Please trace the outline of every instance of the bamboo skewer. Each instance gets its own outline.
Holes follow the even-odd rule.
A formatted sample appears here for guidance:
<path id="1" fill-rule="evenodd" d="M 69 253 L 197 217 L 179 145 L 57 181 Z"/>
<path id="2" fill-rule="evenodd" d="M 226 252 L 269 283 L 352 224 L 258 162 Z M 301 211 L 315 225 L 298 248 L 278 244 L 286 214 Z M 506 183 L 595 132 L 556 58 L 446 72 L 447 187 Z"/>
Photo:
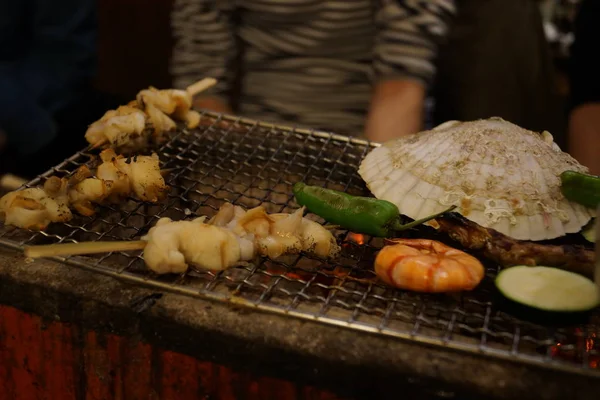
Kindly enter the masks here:
<path id="1" fill-rule="evenodd" d="M 177 169 L 175 168 L 170 168 L 166 169 L 162 169 L 160 170 L 161 176 L 165 177 L 166 176 L 172 172 L 173 171 Z"/>
<path id="2" fill-rule="evenodd" d="M 26 246 L 24 250 L 25 256 L 29 258 L 35 258 L 61 256 L 82 255 L 113 252 L 143 250 L 148 242 L 141 240 L 139 241 L 108 241 L 54 244 L 30 246 Z"/>
<path id="3" fill-rule="evenodd" d="M 5 174 L 0 177 L 0 189 L 3 190 L 12 191 L 16 190 L 22 186 L 27 183 L 27 180 L 17 176 L 10 174 Z"/>
<path id="4" fill-rule="evenodd" d="M 108 143 L 108 141 L 107 139 L 103 139 L 90 146 L 90 147 L 91 150 L 95 150 L 102 147 L 103 146 Z"/>
<path id="5" fill-rule="evenodd" d="M 186 88 L 186 90 L 192 97 L 212 87 L 217 84 L 218 81 L 214 78 L 210 77 L 208 77 L 192 84 Z"/>

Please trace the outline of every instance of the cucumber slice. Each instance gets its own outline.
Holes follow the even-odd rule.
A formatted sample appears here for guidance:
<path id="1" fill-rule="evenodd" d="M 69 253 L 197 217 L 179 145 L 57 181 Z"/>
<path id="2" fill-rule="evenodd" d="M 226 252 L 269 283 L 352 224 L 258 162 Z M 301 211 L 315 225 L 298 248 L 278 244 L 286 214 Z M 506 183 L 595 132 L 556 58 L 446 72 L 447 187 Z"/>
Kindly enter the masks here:
<path id="1" fill-rule="evenodd" d="M 588 242 L 595 243 L 596 241 L 596 219 L 592 219 L 592 221 L 585 226 L 582 230 L 581 233 Z"/>
<path id="2" fill-rule="evenodd" d="M 551 312 L 574 313 L 588 311 L 600 305 L 600 288 L 592 281 L 580 275 L 559 269 L 541 266 L 532 267 L 528 266 L 515 266 L 504 270 L 499 273 L 495 281 L 496 287 L 506 298 L 520 304 L 539 310 Z"/>

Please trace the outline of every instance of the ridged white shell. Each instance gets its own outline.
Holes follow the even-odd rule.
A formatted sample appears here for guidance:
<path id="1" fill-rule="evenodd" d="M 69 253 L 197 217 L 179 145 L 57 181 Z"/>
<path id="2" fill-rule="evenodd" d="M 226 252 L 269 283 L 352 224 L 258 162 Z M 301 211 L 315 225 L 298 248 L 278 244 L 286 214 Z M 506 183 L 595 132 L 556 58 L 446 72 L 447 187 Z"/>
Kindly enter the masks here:
<path id="1" fill-rule="evenodd" d="M 564 170 L 589 171 L 572 157 L 559 149 L 548 132 L 541 133 L 531 132 L 498 117 L 470 122 L 449 121 L 431 130 L 388 142 L 370 152 L 360 165 L 359 173 L 375 197 L 390 201 L 398 206 L 402 214 L 417 219 L 442 211 L 452 205 L 458 205 L 456 211 L 482 226 L 494 229 L 513 238 L 521 240 L 540 240 L 551 239 L 579 231 L 593 217 L 594 211 L 565 199 L 560 190 L 560 175 Z"/>

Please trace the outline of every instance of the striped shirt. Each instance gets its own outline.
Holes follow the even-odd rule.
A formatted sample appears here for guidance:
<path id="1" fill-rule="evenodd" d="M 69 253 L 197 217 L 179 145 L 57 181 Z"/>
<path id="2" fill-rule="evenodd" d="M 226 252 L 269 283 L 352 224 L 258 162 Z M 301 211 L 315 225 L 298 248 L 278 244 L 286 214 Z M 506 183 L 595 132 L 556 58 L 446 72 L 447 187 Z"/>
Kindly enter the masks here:
<path id="1" fill-rule="evenodd" d="M 427 86 L 434 78 L 437 47 L 446 34 L 449 20 L 455 13 L 454 0 L 175 0 L 171 21 L 175 39 L 171 68 L 175 87 L 182 88 L 207 75 L 219 79 L 215 94 L 230 99 L 235 82 L 240 82 L 236 99 L 239 115 L 271 122 L 290 122 L 296 125 L 356 135 L 362 134 L 373 85 L 380 80 L 397 79 L 418 80 Z"/>

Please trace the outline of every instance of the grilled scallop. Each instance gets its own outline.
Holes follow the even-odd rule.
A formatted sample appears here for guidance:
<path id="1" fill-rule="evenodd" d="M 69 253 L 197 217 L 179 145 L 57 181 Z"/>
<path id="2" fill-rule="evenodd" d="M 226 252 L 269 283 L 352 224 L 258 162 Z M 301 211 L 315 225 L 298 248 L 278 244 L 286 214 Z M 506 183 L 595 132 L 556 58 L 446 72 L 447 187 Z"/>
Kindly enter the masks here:
<path id="1" fill-rule="evenodd" d="M 403 214 L 415 220 L 441 211 L 455 204 L 458 212 L 468 219 L 484 227 L 493 229 L 515 239 L 536 241 L 560 237 L 578 231 L 592 219 L 595 211 L 565 199 L 560 190 L 560 174 L 566 170 L 588 172 L 586 168 L 557 146 L 548 132 L 540 134 L 525 129 L 499 118 L 466 122 L 450 121 L 430 130 L 388 142 L 370 152 L 360 165 L 359 173 L 375 197 L 387 200 L 397 205 Z"/>

